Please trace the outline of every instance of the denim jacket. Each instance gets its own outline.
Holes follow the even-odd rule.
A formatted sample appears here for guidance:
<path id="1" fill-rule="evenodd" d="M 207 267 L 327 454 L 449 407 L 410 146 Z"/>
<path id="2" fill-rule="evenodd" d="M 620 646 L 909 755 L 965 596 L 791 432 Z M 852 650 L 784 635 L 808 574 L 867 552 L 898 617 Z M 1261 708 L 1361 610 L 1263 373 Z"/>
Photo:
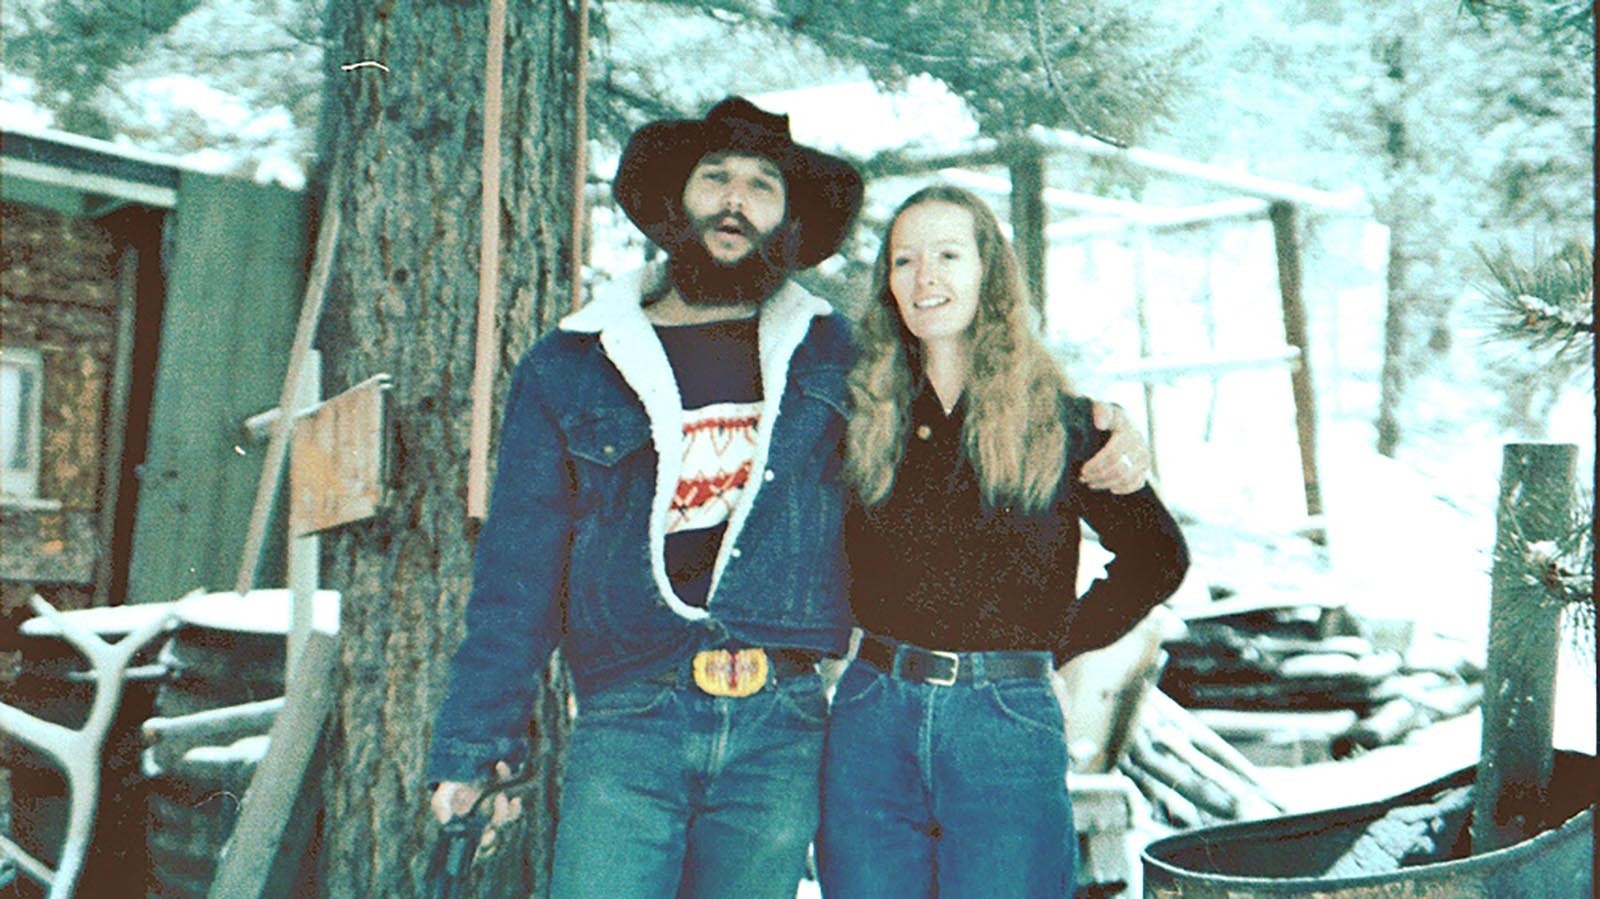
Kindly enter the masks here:
<path id="1" fill-rule="evenodd" d="M 842 545 L 844 487 L 840 474 L 847 399 L 846 376 L 855 351 L 847 327 L 826 302 L 790 282 L 763 305 L 758 326 L 763 403 L 751 483 L 728 521 L 706 608 L 685 605 L 673 591 L 665 566 L 666 512 L 680 474 L 683 412 L 672 368 L 640 304 L 644 271 L 614 282 L 532 347 L 515 370 L 505 407 L 489 513 L 477 540 L 464 638 L 453 657 L 449 687 L 435 722 L 429 761 L 429 780 L 481 780 L 495 760 L 517 761 L 525 756 L 527 725 L 546 661 L 559 644 L 579 696 L 666 669 L 700 649 L 724 643 L 844 653 L 850 626 Z"/>

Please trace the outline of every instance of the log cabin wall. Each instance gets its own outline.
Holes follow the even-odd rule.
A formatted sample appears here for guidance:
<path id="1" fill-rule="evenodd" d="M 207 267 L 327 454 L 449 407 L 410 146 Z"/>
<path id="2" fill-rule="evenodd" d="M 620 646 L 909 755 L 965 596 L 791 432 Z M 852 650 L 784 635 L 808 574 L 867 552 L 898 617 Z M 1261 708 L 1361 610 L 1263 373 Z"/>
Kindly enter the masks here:
<path id="1" fill-rule="evenodd" d="M 99 221 L 33 206 L 0 202 L 0 351 L 37 353 L 41 366 L 37 488 L 31 496 L 0 496 L 0 698 L 72 726 L 81 716 L 71 699 L 34 695 L 41 648 L 27 648 L 17 629 L 34 614 L 27 601 L 37 592 L 58 609 L 80 609 L 105 602 L 104 530 L 107 495 L 107 432 L 121 432 L 108 420 L 122 298 L 118 277 L 121 248 L 111 230 Z M 24 840 L 44 839 L 55 852 L 52 810 L 62 803 L 56 781 L 41 780 L 39 760 L 0 734 L 0 824 Z M 19 816 L 13 803 L 13 782 L 20 776 L 24 802 Z"/>
<path id="2" fill-rule="evenodd" d="M 59 608 L 81 608 L 92 604 L 97 593 L 103 505 L 116 499 L 104 497 L 108 400 L 116 358 L 119 305 L 118 262 L 121 250 L 112 231 L 97 221 L 24 205 L 0 203 L 0 344 L 38 352 L 42 365 L 38 490 L 33 499 L 0 499 L 0 579 L 5 617 L 9 623 L 32 616 L 25 602 L 36 591 Z"/>

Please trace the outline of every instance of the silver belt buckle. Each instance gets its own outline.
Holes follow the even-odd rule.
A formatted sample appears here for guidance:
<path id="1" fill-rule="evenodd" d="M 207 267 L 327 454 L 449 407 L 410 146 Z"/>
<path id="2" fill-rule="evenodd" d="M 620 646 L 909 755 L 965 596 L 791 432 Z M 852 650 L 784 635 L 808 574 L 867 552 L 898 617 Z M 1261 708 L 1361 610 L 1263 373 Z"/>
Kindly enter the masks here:
<path id="1" fill-rule="evenodd" d="M 951 671 L 948 679 L 931 677 L 927 678 L 926 683 L 939 686 L 952 686 L 957 682 L 960 666 L 960 657 L 957 653 L 937 650 L 929 650 L 930 654 L 942 658 L 949 659 L 951 663 Z"/>

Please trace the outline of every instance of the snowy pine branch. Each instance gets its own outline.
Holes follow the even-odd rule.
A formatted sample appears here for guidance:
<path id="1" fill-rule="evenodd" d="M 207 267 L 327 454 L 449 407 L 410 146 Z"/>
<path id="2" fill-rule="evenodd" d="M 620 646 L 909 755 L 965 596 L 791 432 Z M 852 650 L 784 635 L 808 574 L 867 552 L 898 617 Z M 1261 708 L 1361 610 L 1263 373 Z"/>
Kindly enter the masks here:
<path id="1" fill-rule="evenodd" d="M 1522 522 L 1514 515 L 1508 524 L 1514 534 L 1511 543 L 1496 550 L 1496 567 L 1504 566 L 1511 580 L 1536 589 L 1526 595 L 1532 602 L 1515 606 L 1513 615 L 1538 617 L 1537 609 L 1560 609 L 1564 638 L 1588 660 L 1593 658 L 1595 644 L 1594 545 L 1594 499 L 1592 491 L 1581 488 L 1567 505 L 1566 524 L 1553 539 L 1531 540 L 1523 534 Z"/>
<path id="2" fill-rule="evenodd" d="M 1594 8 L 1593 0 L 1462 0 L 1465 10 L 1489 28 L 1505 23 L 1530 30 L 1558 50 L 1592 51 L 1593 44 Z"/>
<path id="3" fill-rule="evenodd" d="M 1527 344 L 1534 348 L 1552 348 L 1559 357 L 1592 360 L 1594 332 L 1593 253 L 1588 245 L 1574 244 L 1529 263 L 1521 262 L 1512 251 L 1503 249 L 1496 254 L 1480 253 L 1492 283 L 1486 288 L 1494 313 L 1494 323 L 1501 339 Z"/>

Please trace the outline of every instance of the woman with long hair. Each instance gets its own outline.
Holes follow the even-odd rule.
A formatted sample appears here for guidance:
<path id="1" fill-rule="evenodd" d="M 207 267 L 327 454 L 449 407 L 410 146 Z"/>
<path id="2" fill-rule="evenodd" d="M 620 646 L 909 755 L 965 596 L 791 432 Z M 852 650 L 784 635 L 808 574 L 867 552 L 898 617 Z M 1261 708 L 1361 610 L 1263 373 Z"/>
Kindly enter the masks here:
<path id="1" fill-rule="evenodd" d="M 1066 377 L 1041 339 L 1015 257 L 989 205 L 966 190 L 940 185 L 917 191 L 892 216 L 875 268 L 873 298 L 860 326 L 863 352 L 850 378 L 853 403 L 844 473 L 857 497 L 845 523 L 853 611 L 864 632 L 857 655 L 836 686 L 824 762 L 819 861 L 822 889 L 829 899 L 868 897 L 1068 897 L 1073 889 L 1076 841 L 1066 780 L 1068 763 L 1064 716 L 1054 682 L 1056 669 L 1075 654 L 1113 642 L 1177 589 L 1189 565 L 1186 544 L 1172 517 L 1149 485 L 1127 496 L 1089 490 L 1079 482 L 1081 467 L 1107 438 L 1093 426 L 1090 401 L 1072 394 Z M 1076 590 L 1081 526 L 1087 522 L 1115 559 L 1081 597 Z"/>

